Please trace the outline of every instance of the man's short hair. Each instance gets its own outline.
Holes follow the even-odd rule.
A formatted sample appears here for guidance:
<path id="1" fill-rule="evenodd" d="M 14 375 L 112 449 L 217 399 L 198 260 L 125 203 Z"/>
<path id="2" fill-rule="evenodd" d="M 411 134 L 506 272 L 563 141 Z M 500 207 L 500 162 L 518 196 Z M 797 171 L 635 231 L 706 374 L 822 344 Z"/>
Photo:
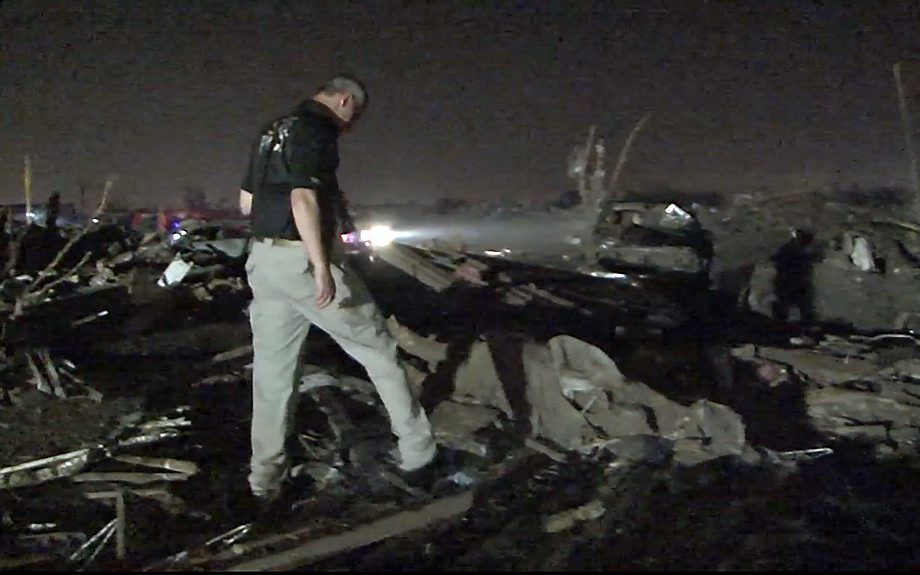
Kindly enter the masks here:
<path id="1" fill-rule="evenodd" d="M 362 109 L 366 107 L 369 97 L 368 93 L 364 84 L 355 78 L 345 75 L 339 75 L 327 81 L 319 88 L 318 93 L 326 95 L 333 95 L 345 92 L 351 94 L 355 99 L 356 107 Z"/>

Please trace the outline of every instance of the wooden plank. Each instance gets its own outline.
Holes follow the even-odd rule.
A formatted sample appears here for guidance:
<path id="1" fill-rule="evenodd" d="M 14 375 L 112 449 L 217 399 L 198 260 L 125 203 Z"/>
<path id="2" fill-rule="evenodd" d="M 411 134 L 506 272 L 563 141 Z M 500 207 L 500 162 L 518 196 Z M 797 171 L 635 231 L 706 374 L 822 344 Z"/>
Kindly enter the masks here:
<path id="1" fill-rule="evenodd" d="M 70 480 L 77 483 L 92 482 L 119 482 L 140 485 L 164 481 L 174 482 L 187 480 L 191 475 L 173 472 L 163 473 L 114 472 L 89 472 L 72 476 Z"/>
<path id="2" fill-rule="evenodd" d="M 127 455 L 120 455 L 112 458 L 113 460 L 130 464 L 161 469 L 164 469 L 189 475 L 195 475 L 198 471 L 198 465 L 190 461 L 167 458 L 144 457 Z"/>
<path id="3" fill-rule="evenodd" d="M 473 492 L 465 492 L 461 494 L 437 500 L 418 510 L 401 512 L 389 517 L 360 526 L 348 532 L 310 541 L 301 546 L 266 557 L 243 562 L 227 568 L 227 571 L 271 571 L 292 570 L 322 558 L 363 547 L 393 537 L 404 535 L 410 532 L 427 527 L 436 522 L 452 518 L 466 513 L 473 504 Z"/>
<path id="4" fill-rule="evenodd" d="M 554 461 L 561 463 L 566 462 L 567 458 L 565 454 L 560 452 L 545 445 L 532 438 L 525 438 L 525 446 L 547 456 Z"/>
<path id="5" fill-rule="evenodd" d="M 438 292 L 445 291 L 454 281 L 452 274 L 438 267 L 427 258 L 417 254 L 408 247 L 397 244 L 392 244 L 374 251 L 376 255 L 391 265 L 413 277 L 422 283 Z"/>
<path id="6" fill-rule="evenodd" d="M 126 557 L 126 512 L 124 496 L 124 491 L 118 490 L 116 498 L 116 557 L 122 562 Z"/>
<path id="7" fill-rule="evenodd" d="M 227 351 L 216 354 L 211 361 L 215 363 L 228 361 L 251 355 L 253 351 L 252 345 L 247 344 Z"/>

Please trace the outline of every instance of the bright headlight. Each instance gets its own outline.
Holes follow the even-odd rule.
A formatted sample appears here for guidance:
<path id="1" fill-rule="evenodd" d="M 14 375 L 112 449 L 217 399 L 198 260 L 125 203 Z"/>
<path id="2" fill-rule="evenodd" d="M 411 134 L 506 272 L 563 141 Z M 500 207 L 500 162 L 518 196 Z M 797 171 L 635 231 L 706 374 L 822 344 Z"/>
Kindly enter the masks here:
<path id="1" fill-rule="evenodd" d="M 359 234 L 360 241 L 369 243 L 372 247 L 381 247 L 389 245 L 396 238 L 396 234 L 390 226 L 382 225 L 375 225 L 370 228 L 361 230 Z"/>

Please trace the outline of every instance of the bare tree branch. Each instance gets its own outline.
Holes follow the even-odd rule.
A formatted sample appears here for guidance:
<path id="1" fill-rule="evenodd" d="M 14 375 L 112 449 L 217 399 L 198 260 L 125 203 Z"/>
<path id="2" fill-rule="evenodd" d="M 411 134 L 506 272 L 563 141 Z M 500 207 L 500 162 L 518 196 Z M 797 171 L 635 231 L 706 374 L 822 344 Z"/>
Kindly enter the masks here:
<path id="1" fill-rule="evenodd" d="M 609 181 L 608 187 L 612 193 L 614 192 L 623 168 L 625 165 L 634 140 L 638 134 L 642 129 L 649 119 L 652 114 L 646 113 L 637 123 L 632 130 L 623 147 L 620 153 L 617 164 Z"/>
<path id="2" fill-rule="evenodd" d="M 20 316 L 24 310 L 25 305 L 29 302 L 22 296 L 27 296 L 29 301 L 35 301 L 39 299 L 46 293 L 64 281 L 74 273 L 88 261 L 91 255 L 88 251 L 83 256 L 79 262 L 67 271 L 62 274 L 55 280 L 43 286 L 35 292 L 29 293 L 25 293 L 16 300 L 14 307 L 13 317 L 14 319 Z"/>
<path id="3" fill-rule="evenodd" d="M 114 184 L 115 178 L 113 175 L 106 181 L 100 202 L 97 208 L 81 231 L 73 236 L 62 248 L 53 259 L 36 277 L 25 289 L 16 300 L 13 316 L 14 319 L 20 316 L 26 305 L 60 283 L 89 259 L 89 253 L 85 254 L 77 265 L 56 280 L 42 287 L 40 285 L 45 278 L 49 276 L 75 244 L 86 235 L 93 225 L 95 220 L 105 209 L 111 188 Z"/>
<path id="4" fill-rule="evenodd" d="M 31 193 L 32 173 L 30 156 L 26 155 L 24 158 L 24 192 L 25 198 L 26 220 L 26 224 L 30 223 L 31 215 Z"/>
<path id="5" fill-rule="evenodd" d="M 601 214 L 605 199 L 610 196 L 617 197 L 615 189 L 627 160 L 629 152 L 636 137 L 649 119 L 651 114 L 647 112 L 635 125 L 626 140 L 620 152 L 617 163 L 609 181 L 606 194 L 602 190 L 603 186 L 599 179 L 604 176 L 602 163 L 605 153 L 602 141 L 597 152 L 598 161 L 595 166 L 595 173 L 598 177 L 595 186 L 602 189 L 583 206 L 585 217 L 585 228 L 581 231 L 580 236 L 585 256 L 589 259 L 596 259 L 597 255 L 591 240 Z"/>

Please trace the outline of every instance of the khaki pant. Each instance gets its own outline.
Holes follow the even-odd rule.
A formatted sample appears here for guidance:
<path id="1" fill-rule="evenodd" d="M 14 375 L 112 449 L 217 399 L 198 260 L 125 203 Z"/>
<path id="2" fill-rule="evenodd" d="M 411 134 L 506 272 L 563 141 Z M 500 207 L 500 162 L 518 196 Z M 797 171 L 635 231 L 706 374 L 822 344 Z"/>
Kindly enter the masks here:
<path id="1" fill-rule="evenodd" d="M 254 295 L 250 308 L 250 317 L 254 348 L 252 425 L 251 430 L 252 454 L 249 484 L 254 493 L 261 494 L 277 491 L 290 468 L 284 445 L 291 431 L 298 395 L 296 388 L 301 350 L 311 325 L 315 325 L 330 335 L 346 352 L 366 369 L 388 413 L 393 433 L 397 436 L 402 469 L 412 470 L 422 467 L 432 459 L 436 448 L 427 416 L 412 393 L 405 372 L 396 357 L 396 343 L 386 329 L 384 319 L 361 279 L 345 265 L 333 264 L 331 268 L 336 285 L 336 299 L 323 310 L 315 305 L 316 288 L 305 249 L 300 245 L 274 245 L 268 240 L 255 243 L 246 264 L 248 279 Z"/>

